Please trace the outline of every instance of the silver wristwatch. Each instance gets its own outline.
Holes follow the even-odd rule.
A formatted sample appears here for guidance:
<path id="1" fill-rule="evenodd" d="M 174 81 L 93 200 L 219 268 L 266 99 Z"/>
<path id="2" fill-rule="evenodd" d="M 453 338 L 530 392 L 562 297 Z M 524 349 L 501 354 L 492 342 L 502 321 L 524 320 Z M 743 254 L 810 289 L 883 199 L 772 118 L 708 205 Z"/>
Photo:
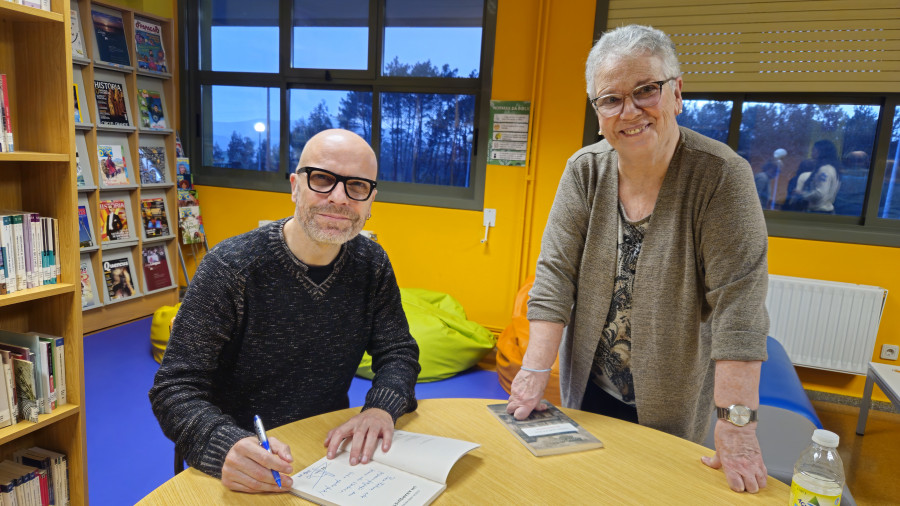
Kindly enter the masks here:
<path id="1" fill-rule="evenodd" d="M 757 421 L 757 410 L 752 410 L 747 406 L 738 404 L 734 404 L 726 408 L 717 407 L 717 415 L 719 419 L 723 419 L 737 426 L 744 426 L 749 423 Z"/>

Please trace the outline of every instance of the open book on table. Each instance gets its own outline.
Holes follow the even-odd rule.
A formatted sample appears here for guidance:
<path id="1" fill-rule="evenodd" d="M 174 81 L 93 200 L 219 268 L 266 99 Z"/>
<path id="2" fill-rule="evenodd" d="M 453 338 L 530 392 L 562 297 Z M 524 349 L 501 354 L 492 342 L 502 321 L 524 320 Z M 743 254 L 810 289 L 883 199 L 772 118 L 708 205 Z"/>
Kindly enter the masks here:
<path id="1" fill-rule="evenodd" d="M 507 403 L 487 405 L 487 409 L 533 454 L 539 457 L 581 451 L 604 447 L 602 442 L 556 407 L 544 399 L 543 402 L 548 408 L 544 411 L 533 411 L 525 420 L 517 420 L 510 414 L 506 413 Z"/>
<path id="2" fill-rule="evenodd" d="M 481 445 L 471 442 L 399 430 L 395 430 L 391 447 L 387 453 L 383 452 L 379 442 L 371 463 L 349 466 L 349 451 L 342 451 L 332 460 L 323 458 L 293 476 L 292 493 L 310 501 L 320 504 L 342 506 L 385 504 L 405 505 L 409 506 L 429 504 L 446 489 L 446 480 L 450 470 L 461 457 Z"/>

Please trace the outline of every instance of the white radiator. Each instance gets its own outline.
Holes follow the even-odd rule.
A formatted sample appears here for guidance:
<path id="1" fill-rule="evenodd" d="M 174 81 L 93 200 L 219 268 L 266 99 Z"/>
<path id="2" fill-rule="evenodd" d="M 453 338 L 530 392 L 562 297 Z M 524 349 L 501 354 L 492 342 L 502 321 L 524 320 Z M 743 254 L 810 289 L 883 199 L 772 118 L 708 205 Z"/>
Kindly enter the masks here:
<path id="1" fill-rule="evenodd" d="M 769 334 L 783 345 L 793 364 L 807 367 L 865 375 L 868 362 L 872 360 L 875 342 L 887 291 L 879 287 L 774 275 L 770 275 L 766 305 L 771 321 Z"/>

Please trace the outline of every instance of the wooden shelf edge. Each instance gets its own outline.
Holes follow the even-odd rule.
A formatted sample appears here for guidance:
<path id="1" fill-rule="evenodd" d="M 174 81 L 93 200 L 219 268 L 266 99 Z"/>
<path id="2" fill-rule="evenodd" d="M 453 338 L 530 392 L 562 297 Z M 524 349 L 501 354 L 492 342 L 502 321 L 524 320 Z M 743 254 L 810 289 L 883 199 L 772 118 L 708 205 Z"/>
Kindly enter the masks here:
<path id="1" fill-rule="evenodd" d="M 10 2 L 4 2 L 0 1 L 0 19 L 6 19 L 20 21 L 28 21 L 32 22 L 37 21 L 63 23 L 63 15 L 55 12 L 47 11 Z"/>
<path id="2" fill-rule="evenodd" d="M 0 308 L 14 304 L 40 299 L 47 297 L 52 296 L 75 292 L 76 285 L 69 283 L 57 283 L 29 289 L 17 291 L 14 294 L 0 295 Z"/>
<path id="3" fill-rule="evenodd" d="M 66 153 L 47 153 L 26 151 L 0 152 L 0 162 L 5 161 L 47 162 L 70 162 L 70 155 Z"/>
<path id="4" fill-rule="evenodd" d="M 13 441 L 24 435 L 41 429 L 68 417 L 79 414 L 81 410 L 80 405 L 74 404 L 67 404 L 57 408 L 52 413 L 39 415 L 39 421 L 35 423 L 25 421 L 21 421 L 11 426 L 0 429 L 0 445 Z"/>

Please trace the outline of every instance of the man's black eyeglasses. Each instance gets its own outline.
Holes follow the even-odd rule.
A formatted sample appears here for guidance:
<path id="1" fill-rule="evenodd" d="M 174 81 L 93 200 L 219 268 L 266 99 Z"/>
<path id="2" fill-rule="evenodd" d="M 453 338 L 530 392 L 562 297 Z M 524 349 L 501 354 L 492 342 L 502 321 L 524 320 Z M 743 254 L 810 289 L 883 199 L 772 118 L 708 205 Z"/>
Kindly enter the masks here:
<path id="1" fill-rule="evenodd" d="M 297 170 L 298 174 L 303 173 L 307 173 L 307 181 L 309 189 L 315 192 L 326 194 L 334 190 L 338 183 L 344 183 L 344 191 L 348 198 L 358 201 L 365 201 L 370 197 L 378 182 L 365 178 L 341 176 L 330 171 L 314 167 L 302 167 Z"/>

